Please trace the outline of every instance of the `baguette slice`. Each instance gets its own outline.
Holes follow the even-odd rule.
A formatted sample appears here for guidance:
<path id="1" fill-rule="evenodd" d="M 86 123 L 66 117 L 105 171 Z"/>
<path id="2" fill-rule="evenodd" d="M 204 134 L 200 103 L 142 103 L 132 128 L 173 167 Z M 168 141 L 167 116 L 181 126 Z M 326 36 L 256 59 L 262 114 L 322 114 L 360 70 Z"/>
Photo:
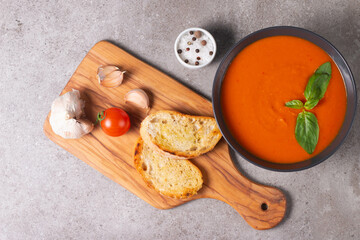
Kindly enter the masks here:
<path id="1" fill-rule="evenodd" d="M 213 149 L 222 136 L 214 118 L 210 117 L 186 115 L 175 111 L 159 111 L 146 117 L 141 124 L 140 134 L 146 144 L 150 146 L 153 149 L 161 152 L 165 156 L 177 159 L 188 159 L 196 157 Z"/>
<path id="2" fill-rule="evenodd" d="M 134 158 L 135 167 L 142 176 L 148 186 L 154 189 L 161 194 L 167 196 L 179 199 L 180 198 L 187 198 L 193 196 L 201 188 L 203 183 L 201 171 L 192 163 L 188 160 L 175 160 L 164 156 L 157 151 L 153 151 L 150 147 L 146 145 L 140 137 L 136 144 Z"/>

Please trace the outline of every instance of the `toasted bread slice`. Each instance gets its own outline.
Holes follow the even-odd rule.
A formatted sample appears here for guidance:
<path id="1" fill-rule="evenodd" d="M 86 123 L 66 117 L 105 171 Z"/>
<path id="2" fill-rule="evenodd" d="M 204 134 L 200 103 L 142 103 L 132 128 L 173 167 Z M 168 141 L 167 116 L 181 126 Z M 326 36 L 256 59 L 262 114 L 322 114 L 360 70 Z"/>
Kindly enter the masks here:
<path id="1" fill-rule="evenodd" d="M 214 118 L 210 117 L 186 115 L 175 111 L 159 111 L 146 117 L 141 124 L 140 133 L 145 143 L 155 150 L 162 152 L 166 156 L 176 159 L 187 159 L 196 157 L 213 149 L 222 136 Z"/>
<path id="2" fill-rule="evenodd" d="M 187 198 L 193 196 L 201 188 L 203 183 L 201 171 L 192 163 L 188 160 L 175 160 L 164 156 L 160 153 L 151 149 L 150 147 L 145 144 L 140 137 L 136 144 L 134 158 L 135 167 L 142 176 L 148 186 L 154 189 L 161 194 L 167 196 L 175 198 Z"/>

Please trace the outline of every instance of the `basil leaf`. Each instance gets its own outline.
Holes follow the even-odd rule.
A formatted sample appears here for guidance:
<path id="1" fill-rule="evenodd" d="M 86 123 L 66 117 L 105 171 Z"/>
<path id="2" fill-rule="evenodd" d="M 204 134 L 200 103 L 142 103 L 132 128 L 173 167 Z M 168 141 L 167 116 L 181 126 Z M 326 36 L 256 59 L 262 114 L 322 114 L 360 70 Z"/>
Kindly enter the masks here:
<path id="1" fill-rule="evenodd" d="M 315 72 L 315 73 L 322 74 L 326 74 L 331 75 L 332 71 L 331 67 L 331 63 L 329 62 L 327 62 L 325 63 L 320 66 L 319 67 Z"/>
<path id="2" fill-rule="evenodd" d="M 309 110 L 313 108 L 318 104 L 319 100 L 315 99 L 316 100 L 312 100 L 306 101 L 305 106 L 304 104 L 305 109 Z"/>
<path id="3" fill-rule="evenodd" d="M 318 100 L 322 99 L 326 92 L 329 81 L 331 77 L 331 66 L 330 62 L 325 62 L 327 63 L 322 64 L 309 79 L 309 80 L 304 93 L 306 100 Z"/>
<path id="4" fill-rule="evenodd" d="M 310 100 L 315 99 L 319 100 L 323 98 L 327 89 L 328 84 L 331 77 L 331 75 L 326 74 L 322 74 L 314 73 L 310 78 L 307 85 L 304 93 L 306 100 Z"/>
<path id="5" fill-rule="evenodd" d="M 306 152 L 310 154 L 313 153 L 318 142 L 319 134 L 319 127 L 318 122 L 316 117 L 313 113 L 305 111 L 304 111 L 300 113 L 299 112 L 297 119 L 295 131 L 295 136 L 297 141 Z"/>
<path id="6" fill-rule="evenodd" d="M 299 109 L 303 108 L 303 103 L 299 100 L 293 100 L 288 102 L 287 103 L 286 101 L 285 106 L 290 108 Z"/>

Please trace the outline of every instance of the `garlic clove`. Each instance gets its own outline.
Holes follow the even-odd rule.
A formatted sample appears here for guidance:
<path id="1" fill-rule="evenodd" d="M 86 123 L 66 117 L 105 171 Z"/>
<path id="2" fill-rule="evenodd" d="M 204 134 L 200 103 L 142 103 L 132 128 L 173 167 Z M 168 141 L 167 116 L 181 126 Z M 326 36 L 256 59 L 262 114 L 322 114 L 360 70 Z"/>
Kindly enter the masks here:
<path id="1" fill-rule="evenodd" d="M 124 97 L 125 103 L 129 102 L 141 108 L 149 110 L 151 108 L 149 107 L 150 103 L 149 98 L 145 91 L 141 89 L 132 89 L 134 90 L 130 90 Z"/>
<path id="2" fill-rule="evenodd" d="M 123 78 L 123 72 L 119 71 L 114 71 L 106 76 L 101 82 L 100 80 L 100 85 L 110 88 L 117 87 L 122 84 Z"/>
<path id="3" fill-rule="evenodd" d="M 101 66 L 98 68 L 97 77 L 99 84 L 105 87 L 111 88 L 119 86 L 123 81 L 123 76 L 125 72 L 126 71 L 120 71 L 120 69 L 118 67 L 114 66 Z"/>
<path id="4" fill-rule="evenodd" d="M 101 66 L 98 68 L 98 72 L 97 73 L 100 79 L 103 80 L 106 76 L 107 75 L 111 73 L 112 72 L 119 70 L 119 68 L 115 66 L 113 66 L 109 65 L 111 66 Z"/>

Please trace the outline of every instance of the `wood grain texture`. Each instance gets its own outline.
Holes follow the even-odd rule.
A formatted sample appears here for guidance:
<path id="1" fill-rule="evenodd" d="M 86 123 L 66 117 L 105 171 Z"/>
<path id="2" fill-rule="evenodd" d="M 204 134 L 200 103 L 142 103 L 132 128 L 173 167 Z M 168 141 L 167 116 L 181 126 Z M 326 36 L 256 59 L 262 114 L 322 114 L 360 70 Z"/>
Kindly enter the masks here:
<path id="1" fill-rule="evenodd" d="M 213 116 L 211 102 L 202 97 L 173 79 L 141 61 L 114 45 L 105 41 L 101 41 L 92 48 L 81 63 L 63 90 L 61 95 L 72 89 L 79 89 L 82 97 L 86 102 L 85 111 L 89 119 L 95 122 L 97 113 L 109 107 L 120 107 L 129 113 L 132 125 L 128 133 L 120 137 L 110 137 L 104 134 L 98 125 L 90 134 L 79 139 L 73 140 L 66 140 L 53 133 L 47 117 L 44 124 L 44 131 L 47 137 L 77 157 L 153 206 L 160 209 L 169 209 L 194 199 L 203 198 L 214 198 L 230 204 L 245 220 L 251 226 L 256 229 L 268 229 L 274 227 L 283 219 L 286 209 L 286 200 L 284 194 L 279 190 L 275 188 L 258 184 L 247 179 L 236 169 L 229 155 L 227 144 L 222 138 L 213 151 L 192 160 L 202 171 L 204 178 L 204 185 L 198 194 L 187 200 L 178 200 L 162 196 L 154 190 L 148 187 L 134 167 L 133 157 L 134 147 L 139 135 L 140 122 L 146 117 L 146 113 L 126 104 L 123 97 L 130 89 L 141 88 L 149 94 L 152 108 L 150 113 L 160 110 L 173 110 L 194 115 Z M 115 88 L 105 88 L 99 85 L 95 75 L 99 65 L 115 65 L 127 71 L 122 86 Z M 267 210 L 262 209 L 261 204 L 267 204 Z"/>

